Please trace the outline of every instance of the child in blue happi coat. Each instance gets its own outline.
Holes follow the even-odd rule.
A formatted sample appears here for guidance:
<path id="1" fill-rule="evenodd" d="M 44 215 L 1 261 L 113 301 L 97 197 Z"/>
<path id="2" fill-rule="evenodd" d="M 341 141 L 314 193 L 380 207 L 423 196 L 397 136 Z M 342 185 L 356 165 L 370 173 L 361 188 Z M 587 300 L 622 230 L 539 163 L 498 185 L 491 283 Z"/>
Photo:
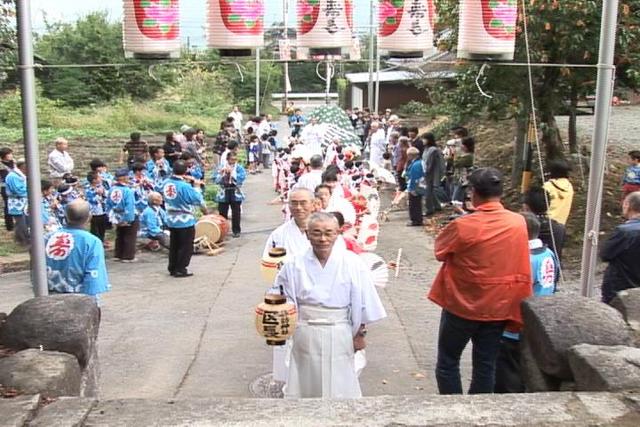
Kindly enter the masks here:
<path id="1" fill-rule="evenodd" d="M 534 297 L 550 296 L 555 293 L 560 274 L 559 269 L 559 262 L 553 251 L 543 244 L 538 237 L 541 225 L 536 215 L 530 212 L 524 212 L 520 214 L 525 218 L 529 237 L 530 258 L 533 281 L 532 285 Z M 496 364 L 496 374 L 494 392 L 499 393 L 521 393 L 525 391 L 520 371 L 520 334 L 516 332 L 505 330 L 501 342 Z"/>

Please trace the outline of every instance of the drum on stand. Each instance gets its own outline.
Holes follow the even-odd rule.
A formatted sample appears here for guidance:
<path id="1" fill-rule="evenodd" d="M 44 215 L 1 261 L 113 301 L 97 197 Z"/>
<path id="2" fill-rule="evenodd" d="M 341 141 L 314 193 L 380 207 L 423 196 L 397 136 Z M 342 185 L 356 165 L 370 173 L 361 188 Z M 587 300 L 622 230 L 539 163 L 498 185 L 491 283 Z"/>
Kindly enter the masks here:
<path id="1" fill-rule="evenodd" d="M 224 240 L 229 231 L 229 222 L 222 216 L 217 214 L 203 215 L 195 225 L 195 239 L 198 240 L 204 237 L 211 243 L 218 243 Z"/>

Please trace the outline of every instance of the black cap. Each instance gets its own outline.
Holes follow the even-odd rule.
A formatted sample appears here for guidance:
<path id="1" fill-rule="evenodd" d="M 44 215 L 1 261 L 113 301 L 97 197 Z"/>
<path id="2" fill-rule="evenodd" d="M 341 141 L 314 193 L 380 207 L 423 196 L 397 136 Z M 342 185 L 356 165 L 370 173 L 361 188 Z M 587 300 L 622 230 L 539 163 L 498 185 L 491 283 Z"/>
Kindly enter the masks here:
<path id="1" fill-rule="evenodd" d="M 503 177 L 501 172 L 494 168 L 488 167 L 474 170 L 469 177 L 469 182 L 477 195 L 484 198 L 499 197 L 502 195 L 503 183 Z"/>

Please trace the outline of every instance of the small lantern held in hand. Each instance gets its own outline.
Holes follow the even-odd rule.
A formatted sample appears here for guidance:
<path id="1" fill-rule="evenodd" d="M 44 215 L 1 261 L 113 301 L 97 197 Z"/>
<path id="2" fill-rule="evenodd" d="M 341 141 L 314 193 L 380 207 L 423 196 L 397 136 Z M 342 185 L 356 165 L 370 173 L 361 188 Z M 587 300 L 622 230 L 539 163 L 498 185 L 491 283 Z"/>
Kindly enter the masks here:
<path id="1" fill-rule="evenodd" d="M 264 302 L 258 305 L 255 310 L 256 314 L 256 328 L 259 335 L 265 337 L 268 345 L 284 345 L 287 339 L 293 335 L 297 321 L 297 312 L 295 306 L 287 302 L 285 295 L 273 295 L 269 294 L 265 296 Z"/>
<path id="2" fill-rule="evenodd" d="M 269 250 L 268 255 L 261 260 L 260 269 L 263 279 L 268 283 L 272 285 L 279 271 L 286 260 L 287 253 L 285 248 L 279 247 L 274 247 Z"/>

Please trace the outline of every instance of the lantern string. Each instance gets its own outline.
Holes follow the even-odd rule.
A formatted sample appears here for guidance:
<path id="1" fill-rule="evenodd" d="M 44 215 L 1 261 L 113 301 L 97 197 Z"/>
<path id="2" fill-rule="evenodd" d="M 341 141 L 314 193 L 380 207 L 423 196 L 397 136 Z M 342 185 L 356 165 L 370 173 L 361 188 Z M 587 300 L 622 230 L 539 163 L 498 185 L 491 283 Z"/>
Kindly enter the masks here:
<path id="1" fill-rule="evenodd" d="M 0 67 L 1 70 L 32 69 L 53 69 L 76 68 L 107 68 L 130 67 L 138 67 L 149 66 L 144 62 L 130 62 L 126 63 L 97 63 L 75 64 L 36 64 L 32 66 L 26 66 Z M 615 69 L 615 66 L 598 66 L 598 64 L 545 63 L 494 62 L 490 62 L 492 66 L 530 67 L 573 68 L 590 68 Z M 157 65 L 163 65 L 186 66 L 200 64 L 204 65 L 221 64 L 235 64 L 231 62 L 218 60 L 200 61 L 175 61 L 162 60 L 154 62 Z M 462 65 L 473 63 L 473 61 L 454 61 L 428 60 L 414 65 L 418 67 L 432 64 L 435 65 Z M 293 63 L 307 63 L 312 61 L 299 59 L 298 61 L 294 59 L 286 61 L 278 59 L 261 59 L 261 62 L 270 63 L 268 62 L 282 63 L 286 62 Z M 342 59 L 334 61 L 337 63 L 368 63 L 369 59 L 353 60 Z M 237 62 L 253 62 L 254 58 L 238 59 Z"/>
<path id="2" fill-rule="evenodd" d="M 488 69 L 488 64 L 485 62 L 481 67 L 478 74 L 475 79 L 475 83 L 479 91 L 482 95 L 482 96 L 486 97 L 493 100 L 493 96 L 485 92 L 480 85 L 479 81 L 481 77 L 484 77 L 484 72 L 487 67 Z"/>
<path id="3" fill-rule="evenodd" d="M 243 83 L 244 81 L 244 76 L 243 74 L 241 65 L 236 62 L 231 63 L 235 66 L 240 76 L 240 82 Z"/>
<path id="4" fill-rule="evenodd" d="M 543 183 L 545 175 L 544 166 L 539 138 L 535 99 L 534 92 L 533 75 L 531 61 L 530 47 L 529 42 L 528 27 L 527 23 L 528 19 L 525 0 L 521 0 L 523 12 L 523 20 L 525 47 L 527 62 L 527 70 L 529 91 L 531 106 L 531 119 L 533 123 L 533 130 L 534 138 L 541 176 Z M 552 219 L 547 214 L 547 219 L 554 251 L 557 254 L 555 237 L 553 232 Z M 560 282 L 564 285 L 565 281 L 562 266 L 558 259 L 558 267 L 560 278 Z M 546 206 L 549 207 L 549 198 L 547 192 L 543 191 Z"/>

